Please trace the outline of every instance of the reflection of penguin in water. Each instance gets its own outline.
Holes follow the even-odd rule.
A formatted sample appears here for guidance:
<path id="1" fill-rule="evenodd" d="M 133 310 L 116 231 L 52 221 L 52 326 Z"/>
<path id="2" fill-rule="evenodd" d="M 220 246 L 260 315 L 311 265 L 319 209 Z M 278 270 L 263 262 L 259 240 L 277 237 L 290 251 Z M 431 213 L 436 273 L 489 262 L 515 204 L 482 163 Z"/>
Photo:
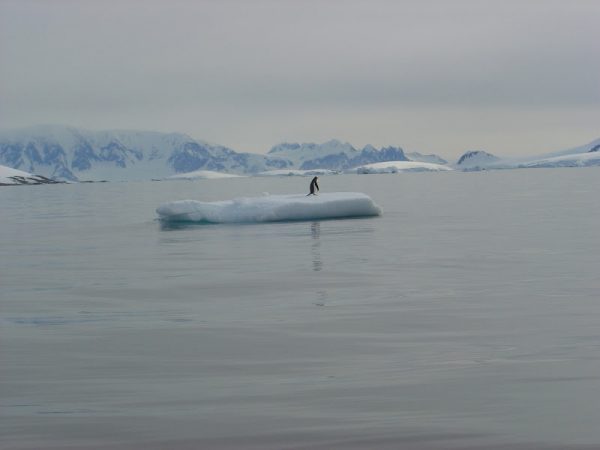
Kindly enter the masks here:
<path id="1" fill-rule="evenodd" d="M 316 191 L 319 191 L 319 187 L 317 182 L 318 178 L 316 175 L 312 180 L 310 184 L 310 190 L 309 194 L 306 195 L 316 195 L 315 189 L 316 187 Z"/>

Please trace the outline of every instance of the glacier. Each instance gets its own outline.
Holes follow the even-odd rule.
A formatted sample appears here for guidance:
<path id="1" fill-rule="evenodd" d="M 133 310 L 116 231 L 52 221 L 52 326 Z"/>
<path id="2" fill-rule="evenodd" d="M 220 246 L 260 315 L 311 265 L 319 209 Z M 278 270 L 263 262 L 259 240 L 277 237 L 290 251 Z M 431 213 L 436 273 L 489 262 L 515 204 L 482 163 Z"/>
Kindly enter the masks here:
<path id="1" fill-rule="evenodd" d="M 383 162 L 370 164 L 354 169 L 350 172 L 360 174 L 373 174 L 392 173 L 415 172 L 429 172 L 452 171 L 453 169 L 444 165 L 424 162 L 408 161 L 390 161 L 388 162 Z"/>
<path id="2" fill-rule="evenodd" d="M 598 150 L 594 150 L 583 153 L 571 154 L 565 154 L 557 156 L 552 156 L 544 158 L 540 158 L 532 161 L 528 161 L 520 163 L 519 168 L 536 168 L 559 167 L 577 167 L 600 166 L 600 153 Z"/>
<path id="3" fill-rule="evenodd" d="M 255 174 L 257 176 L 265 177 L 272 176 L 298 176 L 307 177 L 312 176 L 335 175 L 340 172 L 337 171 L 326 169 L 301 170 L 287 169 L 280 169 L 278 170 L 274 170 L 266 171 Z"/>
<path id="4" fill-rule="evenodd" d="M 500 157 L 481 151 L 471 151 L 464 153 L 454 166 L 457 169 L 467 171 L 480 170 L 503 169 L 542 168 L 583 167 L 600 166 L 600 139 L 597 139 L 584 145 L 564 150 L 532 156 L 518 157 Z"/>
<path id="5" fill-rule="evenodd" d="M 208 179 L 239 178 L 243 176 L 238 175 L 220 172 L 203 170 L 198 170 L 196 171 L 183 173 L 170 176 L 164 179 L 169 180 L 185 180 Z"/>
<path id="6" fill-rule="evenodd" d="M 156 209 L 159 219 L 164 222 L 187 222 L 223 224 L 228 223 L 254 223 L 292 221 L 303 221 L 380 216 L 382 212 L 381 208 L 366 194 L 354 192 L 334 192 L 308 196 L 304 194 L 284 195 L 266 195 L 262 197 L 248 197 L 222 201 L 206 202 L 194 200 L 183 200 L 168 202 L 161 205 Z"/>

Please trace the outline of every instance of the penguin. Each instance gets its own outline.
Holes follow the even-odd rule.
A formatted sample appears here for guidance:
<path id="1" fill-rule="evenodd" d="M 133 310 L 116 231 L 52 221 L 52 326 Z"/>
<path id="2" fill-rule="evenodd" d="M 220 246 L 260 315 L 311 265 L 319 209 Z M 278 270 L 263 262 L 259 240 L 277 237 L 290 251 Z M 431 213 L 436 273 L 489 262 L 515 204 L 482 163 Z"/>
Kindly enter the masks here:
<path id="1" fill-rule="evenodd" d="M 315 189 L 316 187 L 316 191 L 319 191 L 319 187 L 317 182 L 318 178 L 318 176 L 315 176 L 312 180 L 310 184 L 310 191 L 308 195 L 307 193 L 307 196 L 312 195 L 316 195 Z"/>

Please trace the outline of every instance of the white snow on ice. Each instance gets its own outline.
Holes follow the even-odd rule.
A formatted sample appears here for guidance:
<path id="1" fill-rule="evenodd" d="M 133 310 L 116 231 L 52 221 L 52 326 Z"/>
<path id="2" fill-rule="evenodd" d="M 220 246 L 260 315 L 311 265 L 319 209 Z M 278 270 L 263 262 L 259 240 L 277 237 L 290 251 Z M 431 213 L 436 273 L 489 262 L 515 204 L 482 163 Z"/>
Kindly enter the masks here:
<path id="1" fill-rule="evenodd" d="M 363 193 L 343 192 L 336 192 L 310 196 L 297 194 L 293 195 L 269 195 L 262 197 L 240 198 L 225 201 L 205 202 L 193 200 L 182 200 L 165 203 L 159 206 L 156 211 L 161 220 L 172 222 L 229 223 L 252 223 L 286 221 L 321 220 L 327 219 L 364 217 L 381 215 L 381 208 L 367 195 Z"/>
<path id="2" fill-rule="evenodd" d="M 450 171 L 454 169 L 444 165 L 431 163 L 412 161 L 388 161 L 386 162 L 382 162 L 365 165 L 351 170 L 351 172 L 361 174 L 373 174 L 390 173 L 413 172 L 440 171 Z"/>
<path id="3" fill-rule="evenodd" d="M 43 181 L 43 177 L 38 176 L 27 172 L 1 165 L 0 164 L 0 184 L 7 185 L 34 184 L 38 184 Z M 20 183 L 12 176 L 21 179 Z"/>
<path id="4" fill-rule="evenodd" d="M 30 173 L 16 169 L 11 168 L 6 166 L 0 165 L 0 182 L 5 183 L 13 183 L 15 182 L 8 177 L 18 176 L 23 177 L 30 177 L 34 176 Z"/>

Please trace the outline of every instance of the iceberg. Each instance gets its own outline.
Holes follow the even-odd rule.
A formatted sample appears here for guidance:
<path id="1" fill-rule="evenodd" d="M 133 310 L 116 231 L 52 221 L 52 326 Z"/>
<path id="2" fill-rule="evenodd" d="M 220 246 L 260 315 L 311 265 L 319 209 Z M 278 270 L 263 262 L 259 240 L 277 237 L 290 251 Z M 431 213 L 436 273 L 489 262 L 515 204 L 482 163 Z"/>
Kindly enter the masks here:
<path id="1" fill-rule="evenodd" d="M 170 222 L 227 223 L 254 223 L 288 221 L 302 221 L 379 216 L 382 212 L 381 208 L 367 195 L 363 193 L 345 192 L 336 192 L 308 196 L 304 194 L 286 195 L 267 195 L 262 197 L 240 198 L 224 201 L 204 202 L 193 200 L 182 200 L 165 203 L 159 206 L 156 211 L 161 221 Z"/>

